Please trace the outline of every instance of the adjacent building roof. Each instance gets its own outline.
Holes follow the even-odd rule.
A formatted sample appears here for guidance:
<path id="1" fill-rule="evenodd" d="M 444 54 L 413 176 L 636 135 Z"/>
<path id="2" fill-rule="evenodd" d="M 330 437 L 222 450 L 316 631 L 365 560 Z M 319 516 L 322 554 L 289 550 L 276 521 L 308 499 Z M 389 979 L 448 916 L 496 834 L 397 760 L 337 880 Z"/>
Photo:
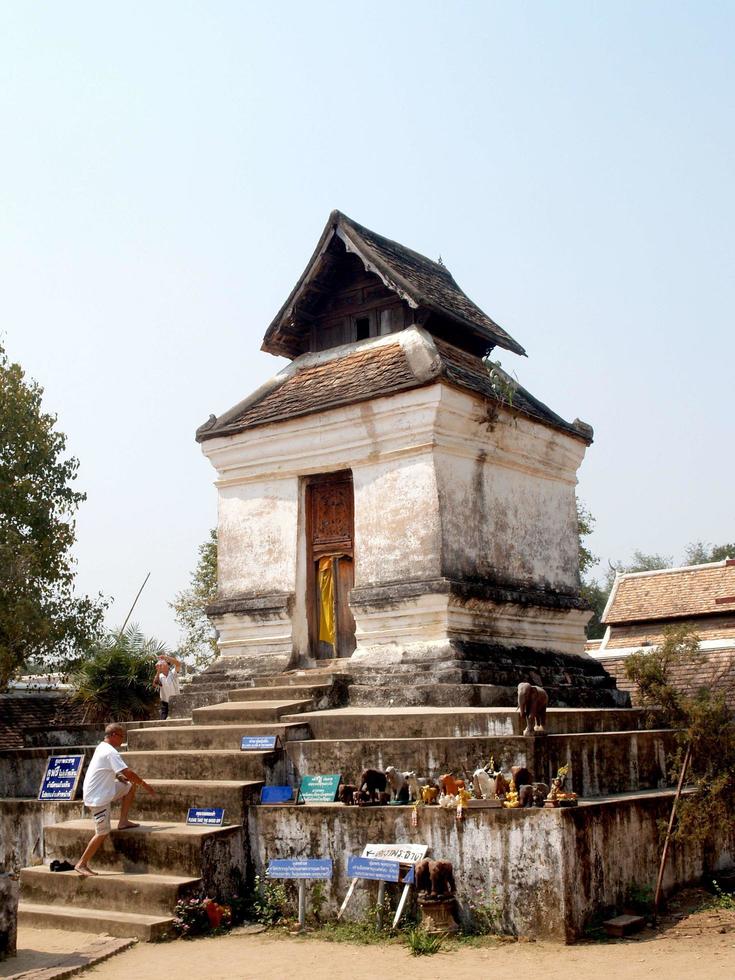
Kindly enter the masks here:
<path id="1" fill-rule="evenodd" d="M 478 394 L 495 402 L 502 401 L 482 360 L 433 337 L 421 328 L 413 326 L 394 334 L 299 357 L 251 396 L 218 418 L 213 416 L 196 431 L 198 441 L 232 435 L 244 430 L 379 397 L 441 381 Z M 589 443 L 592 437 L 592 428 L 580 422 L 568 423 L 518 385 L 511 398 L 513 410 Z"/>
<path id="2" fill-rule="evenodd" d="M 735 560 L 729 559 L 723 562 L 646 572 L 621 574 L 617 577 L 602 621 L 608 625 L 721 615 L 735 610 Z"/>
<path id="3" fill-rule="evenodd" d="M 308 292 L 310 284 L 317 275 L 330 242 L 336 237 L 342 241 L 347 250 L 359 256 L 368 270 L 378 275 L 384 284 L 414 308 L 420 307 L 443 316 L 487 343 L 488 349 L 496 345 L 524 356 L 525 349 L 468 298 L 445 266 L 370 230 L 336 210 L 330 214 L 325 228 L 309 263 L 283 306 L 265 333 L 262 349 L 267 352 L 288 357 L 297 356 L 301 351 L 297 338 L 299 305 Z"/>

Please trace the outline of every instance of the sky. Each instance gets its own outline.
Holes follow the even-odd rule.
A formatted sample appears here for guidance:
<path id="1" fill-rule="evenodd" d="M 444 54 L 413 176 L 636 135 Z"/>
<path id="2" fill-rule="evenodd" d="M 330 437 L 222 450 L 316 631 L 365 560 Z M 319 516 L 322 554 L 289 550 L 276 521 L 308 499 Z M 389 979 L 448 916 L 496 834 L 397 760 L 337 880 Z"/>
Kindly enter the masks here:
<path id="1" fill-rule="evenodd" d="M 558 413 L 592 423 L 596 434 L 579 474 L 579 494 L 597 521 L 590 545 L 601 561 L 628 559 L 634 549 L 681 557 L 688 541 L 732 541 L 733 434 L 734 186 L 735 5 L 724 2 L 369 2 L 130 1 L 124 4 L 6 0 L 0 8 L 0 333 L 8 354 L 45 388 L 44 401 L 80 462 L 78 485 L 88 495 L 78 514 L 77 580 L 80 591 L 111 597 L 108 624 L 119 626 L 147 572 L 152 574 L 133 616 L 145 632 L 175 645 L 179 634 L 168 602 L 187 585 L 201 544 L 217 520 L 213 471 L 193 439 L 197 425 L 237 403 L 287 362 L 259 351 L 262 335 L 301 273 L 332 208 L 447 265 L 467 294 L 527 349 L 528 359 L 500 351 L 501 364 Z"/>

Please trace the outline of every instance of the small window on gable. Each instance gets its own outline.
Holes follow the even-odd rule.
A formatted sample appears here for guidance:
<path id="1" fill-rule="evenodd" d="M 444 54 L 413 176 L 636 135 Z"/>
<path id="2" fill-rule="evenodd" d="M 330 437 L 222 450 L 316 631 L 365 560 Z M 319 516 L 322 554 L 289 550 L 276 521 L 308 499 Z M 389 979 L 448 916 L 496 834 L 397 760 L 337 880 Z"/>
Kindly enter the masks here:
<path id="1" fill-rule="evenodd" d="M 357 317 L 355 321 L 356 337 L 356 341 L 360 341 L 369 338 L 370 334 L 370 317 Z"/>

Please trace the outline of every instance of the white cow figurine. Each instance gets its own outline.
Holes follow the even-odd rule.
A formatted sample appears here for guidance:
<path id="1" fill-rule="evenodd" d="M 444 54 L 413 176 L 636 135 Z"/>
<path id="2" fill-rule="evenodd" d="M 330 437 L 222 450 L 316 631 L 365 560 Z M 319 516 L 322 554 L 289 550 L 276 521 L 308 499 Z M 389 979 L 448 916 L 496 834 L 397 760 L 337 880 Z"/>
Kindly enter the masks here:
<path id="1" fill-rule="evenodd" d="M 472 782 L 474 796 L 479 799 L 494 799 L 495 795 L 494 781 L 484 768 L 479 768 L 473 773 Z"/>
<path id="2" fill-rule="evenodd" d="M 393 795 L 394 800 L 407 803 L 409 800 L 409 785 L 403 773 L 397 771 L 392 765 L 386 768 L 385 773 Z"/>

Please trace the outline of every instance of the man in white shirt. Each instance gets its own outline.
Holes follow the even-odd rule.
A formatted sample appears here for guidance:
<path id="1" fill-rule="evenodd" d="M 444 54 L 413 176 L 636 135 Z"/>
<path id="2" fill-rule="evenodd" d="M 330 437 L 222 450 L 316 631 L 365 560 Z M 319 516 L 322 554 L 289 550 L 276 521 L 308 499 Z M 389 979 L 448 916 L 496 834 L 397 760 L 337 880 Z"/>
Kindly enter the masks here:
<path id="1" fill-rule="evenodd" d="M 126 735 L 125 727 L 114 722 L 106 727 L 104 740 L 97 746 L 87 769 L 83 785 L 83 798 L 85 806 L 91 810 L 95 827 L 95 833 L 75 867 L 76 872 L 85 877 L 98 874 L 90 868 L 88 863 L 111 831 L 111 821 L 110 816 L 112 804 L 118 800 L 122 800 L 120 816 L 118 822 L 118 831 L 140 826 L 127 819 L 138 785 L 154 796 L 155 790 L 126 765 L 119 752 Z"/>
<path id="2" fill-rule="evenodd" d="M 159 688 L 160 704 L 160 719 L 165 721 L 168 717 L 170 697 L 180 694 L 179 677 L 182 662 L 176 657 L 163 654 L 156 664 L 156 672 L 153 683 Z"/>

